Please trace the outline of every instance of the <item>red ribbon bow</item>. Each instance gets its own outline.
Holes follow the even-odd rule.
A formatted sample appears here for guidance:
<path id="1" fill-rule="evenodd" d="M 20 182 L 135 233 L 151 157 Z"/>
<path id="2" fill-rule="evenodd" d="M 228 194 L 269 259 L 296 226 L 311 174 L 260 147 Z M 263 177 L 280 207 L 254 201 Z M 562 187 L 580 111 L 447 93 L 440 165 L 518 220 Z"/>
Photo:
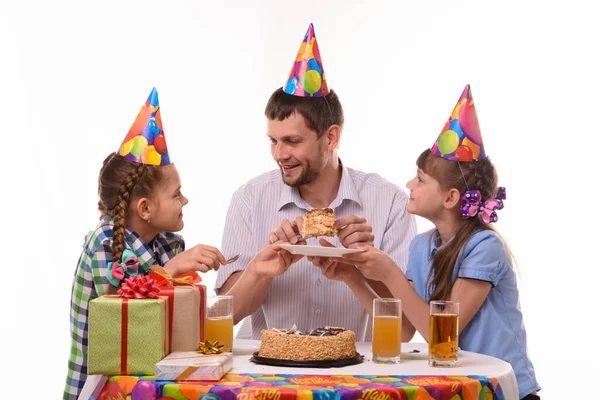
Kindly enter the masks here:
<path id="1" fill-rule="evenodd" d="M 160 290 L 159 286 L 155 280 L 148 276 L 138 275 L 137 276 L 126 278 L 122 286 L 118 291 L 118 294 L 122 297 L 129 299 L 138 299 L 157 298 Z"/>

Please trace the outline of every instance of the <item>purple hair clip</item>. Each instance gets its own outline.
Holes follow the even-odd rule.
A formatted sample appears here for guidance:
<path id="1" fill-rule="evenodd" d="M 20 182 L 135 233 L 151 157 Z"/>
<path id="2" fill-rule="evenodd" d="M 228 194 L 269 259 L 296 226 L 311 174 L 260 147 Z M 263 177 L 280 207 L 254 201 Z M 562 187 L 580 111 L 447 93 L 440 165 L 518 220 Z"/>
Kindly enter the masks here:
<path id="1" fill-rule="evenodd" d="M 461 210 L 463 219 L 467 219 L 473 217 L 479 213 L 482 219 L 486 223 L 492 223 L 497 222 L 498 218 L 496 210 L 501 210 L 504 206 L 503 202 L 506 198 L 506 189 L 503 187 L 499 187 L 495 198 L 491 198 L 482 203 L 481 198 L 481 193 L 477 190 L 471 190 L 466 192 L 462 197 L 463 203 L 460 208 Z"/>
<path id="2" fill-rule="evenodd" d="M 498 190 L 496 195 L 496 199 L 501 200 L 505 200 L 506 198 L 506 191 L 505 187 L 498 187 Z"/>

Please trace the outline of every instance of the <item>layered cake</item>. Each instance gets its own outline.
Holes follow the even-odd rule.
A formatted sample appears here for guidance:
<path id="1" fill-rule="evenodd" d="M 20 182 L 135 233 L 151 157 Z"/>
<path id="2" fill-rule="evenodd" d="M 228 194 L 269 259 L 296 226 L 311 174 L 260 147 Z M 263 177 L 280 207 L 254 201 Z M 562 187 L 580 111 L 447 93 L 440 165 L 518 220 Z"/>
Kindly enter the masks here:
<path id="1" fill-rule="evenodd" d="M 276 329 L 262 330 L 261 345 L 258 355 L 261 357 L 288 360 L 337 360 L 355 357 L 357 353 L 356 349 L 355 332 L 339 327 L 331 327 L 329 326 L 318 328 L 308 333 L 297 330 L 295 326 L 290 329 Z"/>
<path id="2" fill-rule="evenodd" d="M 323 209 L 313 209 L 307 212 L 304 217 L 302 228 L 300 233 L 304 238 L 320 236 L 325 236 L 334 237 L 338 234 L 334 224 L 335 220 L 335 214 L 333 209 L 329 208 L 325 208 Z"/>

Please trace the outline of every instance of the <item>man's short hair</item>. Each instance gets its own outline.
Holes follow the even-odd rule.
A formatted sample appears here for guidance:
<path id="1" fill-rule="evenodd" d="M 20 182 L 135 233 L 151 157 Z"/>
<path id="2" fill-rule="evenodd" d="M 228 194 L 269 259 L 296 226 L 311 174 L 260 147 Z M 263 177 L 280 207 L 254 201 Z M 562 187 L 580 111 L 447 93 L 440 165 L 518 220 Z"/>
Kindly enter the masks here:
<path id="1" fill-rule="evenodd" d="M 321 137 L 330 126 L 335 124 L 342 128 L 344 123 L 344 115 L 342 106 L 336 93 L 332 89 L 327 96 L 317 97 L 304 97 L 292 95 L 285 93 L 282 88 L 278 88 L 271 96 L 265 109 L 265 116 L 270 120 L 277 120 L 282 121 L 296 112 L 303 116 L 308 127 L 312 130 L 316 132 L 318 137 Z"/>

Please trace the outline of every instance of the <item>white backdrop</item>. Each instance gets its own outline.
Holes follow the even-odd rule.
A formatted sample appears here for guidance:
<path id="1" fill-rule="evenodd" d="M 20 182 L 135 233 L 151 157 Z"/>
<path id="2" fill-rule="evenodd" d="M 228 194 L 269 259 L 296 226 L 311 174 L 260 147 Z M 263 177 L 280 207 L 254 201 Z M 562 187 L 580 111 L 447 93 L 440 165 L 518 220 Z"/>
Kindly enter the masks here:
<path id="1" fill-rule="evenodd" d="M 96 178 L 104 156 L 118 147 L 153 86 L 157 86 L 170 154 L 178 167 L 189 203 L 185 210 L 185 236 L 188 246 L 199 243 L 219 246 L 231 193 L 248 179 L 276 166 L 270 157 L 263 110 L 271 91 L 283 85 L 309 22 L 313 21 L 329 85 L 338 92 L 347 113 L 340 153 L 346 165 L 381 175 L 402 186 L 413 176 L 417 154 L 433 143 L 467 82 L 471 84 L 487 152 L 498 167 L 501 184 L 507 187 L 508 198 L 497 225 L 512 247 L 519 263 L 521 299 L 532 357 L 545 399 L 575 398 L 582 385 L 594 386 L 592 372 L 593 346 L 582 348 L 585 339 L 597 336 L 585 316 L 596 296 L 599 264 L 591 237 L 598 220 L 594 197 L 588 195 L 597 185 L 598 118 L 600 85 L 597 46 L 600 30 L 595 14 L 584 2 L 522 1 L 487 2 L 467 1 L 249 1 L 12 1 L 0 1 L 0 130 L 4 167 L 1 171 L 3 291 L 3 355 L 2 359 L 3 393 L 29 393 L 28 397 L 58 398 L 62 392 L 69 350 L 69 307 L 71 282 L 85 233 L 96 225 Z M 211 272 L 203 277 L 211 290 L 216 275 Z M 419 232 L 431 226 L 419 219 Z"/>

